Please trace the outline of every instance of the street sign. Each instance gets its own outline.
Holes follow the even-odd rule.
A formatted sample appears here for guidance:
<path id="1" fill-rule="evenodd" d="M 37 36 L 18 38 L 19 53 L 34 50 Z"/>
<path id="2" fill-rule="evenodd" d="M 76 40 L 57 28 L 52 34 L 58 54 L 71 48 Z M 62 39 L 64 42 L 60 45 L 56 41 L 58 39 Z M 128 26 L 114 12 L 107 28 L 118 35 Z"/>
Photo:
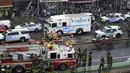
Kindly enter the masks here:
<path id="1" fill-rule="evenodd" d="M 68 2 L 68 0 L 40 0 L 40 2 Z"/>

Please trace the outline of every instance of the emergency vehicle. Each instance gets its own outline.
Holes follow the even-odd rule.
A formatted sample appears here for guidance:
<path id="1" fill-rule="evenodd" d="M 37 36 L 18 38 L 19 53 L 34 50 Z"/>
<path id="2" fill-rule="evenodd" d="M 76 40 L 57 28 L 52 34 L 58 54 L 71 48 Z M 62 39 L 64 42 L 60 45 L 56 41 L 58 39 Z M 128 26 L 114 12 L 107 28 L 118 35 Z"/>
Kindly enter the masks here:
<path id="1" fill-rule="evenodd" d="M 51 16 L 50 19 L 47 19 L 48 24 L 45 25 L 45 29 L 46 28 L 50 31 L 48 32 L 52 31 L 56 32 L 58 35 L 62 35 L 68 33 L 75 33 L 80 34 L 84 32 L 90 32 L 91 30 L 91 16 L 85 13 L 81 13 L 83 14 L 69 14 L 59 15 Z"/>
<path id="2" fill-rule="evenodd" d="M 65 70 L 69 67 L 77 65 L 76 64 L 76 58 L 75 60 L 74 55 L 75 53 L 74 48 L 71 48 L 67 46 L 63 45 L 54 44 L 52 48 L 51 49 L 48 47 L 44 45 L 36 44 L 28 44 L 24 45 L 6 45 L 0 46 L 0 54 L 1 54 L 0 58 L 0 62 L 2 66 L 6 66 L 9 65 L 14 69 L 12 70 L 16 73 L 23 73 L 23 72 L 28 65 L 32 66 L 33 62 L 33 58 L 30 57 L 37 55 L 37 56 L 39 60 L 51 62 L 54 66 L 55 69 L 64 70 Z"/>

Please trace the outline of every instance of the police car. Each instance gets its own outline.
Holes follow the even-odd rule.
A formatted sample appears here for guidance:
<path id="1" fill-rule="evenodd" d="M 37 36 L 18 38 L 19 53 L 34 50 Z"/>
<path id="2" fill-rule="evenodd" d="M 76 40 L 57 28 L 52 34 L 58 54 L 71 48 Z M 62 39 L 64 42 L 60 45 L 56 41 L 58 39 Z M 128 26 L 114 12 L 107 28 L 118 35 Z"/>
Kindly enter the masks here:
<path id="1" fill-rule="evenodd" d="M 33 31 L 37 32 L 41 30 L 42 30 L 42 28 L 41 24 L 36 24 L 32 22 L 28 23 L 23 24 L 25 25 L 21 25 L 15 26 L 15 29 L 23 29 L 27 28 L 29 31 Z"/>
<path id="2" fill-rule="evenodd" d="M 106 27 L 102 30 L 97 30 L 95 31 L 97 39 L 98 38 L 104 37 L 102 38 L 109 37 L 117 37 L 115 38 L 121 37 L 121 36 L 123 33 L 120 27 L 118 26 L 109 26 L 111 27 Z"/>
<path id="3" fill-rule="evenodd" d="M 20 31 L 14 30 L 12 31 L 7 31 L 2 34 L 0 34 L 0 40 L 3 41 L 1 40 L 6 41 L 18 41 L 25 42 L 25 41 L 30 39 L 29 33 L 25 31 Z"/>
<path id="4" fill-rule="evenodd" d="M 104 22 L 108 23 L 117 22 L 121 22 L 125 20 L 124 16 L 122 15 L 124 14 L 119 13 L 115 13 L 113 14 L 109 14 L 105 16 L 101 17 L 101 21 Z"/>
<path id="5" fill-rule="evenodd" d="M 129 19 L 130 17 L 130 12 L 126 13 L 128 14 L 124 14 L 124 18 L 127 19 Z"/>

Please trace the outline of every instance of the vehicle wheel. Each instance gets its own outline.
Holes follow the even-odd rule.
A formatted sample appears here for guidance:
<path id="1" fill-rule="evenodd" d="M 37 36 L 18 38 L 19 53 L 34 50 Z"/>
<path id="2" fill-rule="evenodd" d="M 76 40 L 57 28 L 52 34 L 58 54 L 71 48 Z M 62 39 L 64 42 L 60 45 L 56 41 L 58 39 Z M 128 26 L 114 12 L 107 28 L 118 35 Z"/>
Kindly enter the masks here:
<path id="1" fill-rule="evenodd" d="M 82 34 L 83 32 L 83 30 L 81 29 L 79 29 L 75 32 L 78 34 Z"/>
<path id="2" fill-rule="evenodd" d="M 106 23 L 109 24 L 111 22 L 107 20 Z"/>
<path id="3" fill-rule="evenodd" d="M 107 36 L 103 35 L 102 34 L 101 38 L 105 38 Z"/>
<path id="4" fill-rule="evenodd" d="M 67 69 L 67 65 L 63 63 L 59 65 L 58 68 L 60 71 L 65 71 Z"/>
<path id="5" fill-rule="evenodd" d="M 40 30 L 37 28 L 33 31 L 38 32 Z"/>
<path id="6" fill-rule="evenodd" d="M 19 65 L 15 67 L 14 70 L 15 73 L 23 73 L 24 71 L 24 67 L 20 65 Z"/>
<path id="7" fill-rule="evenodd" d="M 63 31 L 59 30 L 58 32 L 57 30 L 57 35 L 60 36 L 64 35 L 63 34 Z"/>
<path id="8" fill-rule="evenodd" d="M 117 35 L 116 33 L 116 38 L 118 38 L 122 36 L 118 33 Z"/>
<path id="9" fill-rule="evenodd" d="M 26 41 L 25 37 L 24 37 L 20 38 L 21 43 L 22 42 L 25 42 Z"/>

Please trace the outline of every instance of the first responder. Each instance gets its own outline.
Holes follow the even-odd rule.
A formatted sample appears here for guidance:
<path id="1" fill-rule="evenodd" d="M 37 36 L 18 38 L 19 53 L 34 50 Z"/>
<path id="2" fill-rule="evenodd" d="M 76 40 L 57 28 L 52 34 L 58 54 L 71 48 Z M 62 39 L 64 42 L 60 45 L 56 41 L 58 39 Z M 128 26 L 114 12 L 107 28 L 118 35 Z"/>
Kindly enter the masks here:
<path id="1" fill-rule="evenodd" d="M 100 64 L 99 69 L 102 69 L 100 68 L 104 69 L 104 65 L 105 61 L 103 56 L 100 61 Z"/>
<path id="2" fill-rule="evenodd" d="M 9 64 L 8 66 L 7 64 L 6 73 L 12 73 L 12 69 Z"/>
<path id="3" fill-rule="evenodd" d="M 1 71 L 1 73 L 6 73 L 4 66 L 2 66 Z"/>
<path id="4" fill-rule="evenodd" d="M 71 69 L 71 73 L 76 73 L 75 67 L 72 66 Z"/>
<path id="5" fill-rule="evenodd" d="M 113 59 L 111 55 L 109 58 L 110 60 L 110 64 L 109 62 L 110 66 L 109 64 L 110 68 L 112 68 Z"/>
<path id="6" fill-rule="evenodd" d="M 88 66 L 91 66 L 92 62 L 92 51 L 90 49 L 88 57 Z"/>
<path id="7" fill-rule="evenodd" d="M 0 11 L 0 17 L 4 16 L 3 15 L 2 11 L 1 13 Z"/>
<path id="8" fill-rule="evenodd" d="M 29 64 L 25 69 L 26 71 L 26 73 L 31 73 L 31 68 Z"/>
<path id="9" fill-rule="evenodd" d="M 65 40 L 65 45 L 70 46 L 72 46 L 73 42 L 73 40 L 69 38 L 67 38 L 66 42 Z"/>
<path id="10" fill-rule="evenodd" d="M 84 51 L 82 54 L 82 65 L 85 66 L 86 65 L 87 57 Z"/>
<path id="11" fill-rule="evenodd" d="M 53 33 L 52 30 L 49 34 L 48 32 L 48 40 L 51 41 L 53 40 Z"/>
<path id="12" fill-rule="evenodd" d="M 5 14 L 6 18 L 8 15 L 8 11 L 6 9 Z"/>
<path id="13" fill-rule="evenodd" d="M 34 66 L 36 67 L 33 67 L 32 71 L 34 72 L 32 73 L 39 73 L 40 69 L 39 70 L 38 66 Z"/>
<path id="14" fill-rule="evenodd" d="M 56 40 L 57 36 L 58 37 L 57 33 L 53 32 L 52 35 L 53 40 Z M 54 31 L 55 31 L 55 30 L 54 29 Z"/>
<path id="15" fill-rule="evenodd" d="M 78 59 L 81 63 L 82 52 L 81 54 L 81 50 L 82 49 L 78 48 Z"/>
<path id="16" fill-rule="evenodd" d="M 107 63 L 109 69 L 110 67 L 110 61 L 111 53 L 108 51 L 106 55 L 107 57 Z"/>
<path id="17" fill-rule="evenodd" d="M 50 73 L 53 72 L 54 68 L 54 66 L 50 61 L 49 66 L 49 71 Z"/>
<path id="18" fill-rule="evenodd" d="M 53 48 L 52 43 L 50 41 L 47 45 L 47 46 L 51 51 Z"/>
<path id="19" fill-rule="evenodd" d="M 39 64 L 38 59 L 38 57 L 35 53 L 34 57 L 34 61 L 33 65 L 35 66 Z"/>

